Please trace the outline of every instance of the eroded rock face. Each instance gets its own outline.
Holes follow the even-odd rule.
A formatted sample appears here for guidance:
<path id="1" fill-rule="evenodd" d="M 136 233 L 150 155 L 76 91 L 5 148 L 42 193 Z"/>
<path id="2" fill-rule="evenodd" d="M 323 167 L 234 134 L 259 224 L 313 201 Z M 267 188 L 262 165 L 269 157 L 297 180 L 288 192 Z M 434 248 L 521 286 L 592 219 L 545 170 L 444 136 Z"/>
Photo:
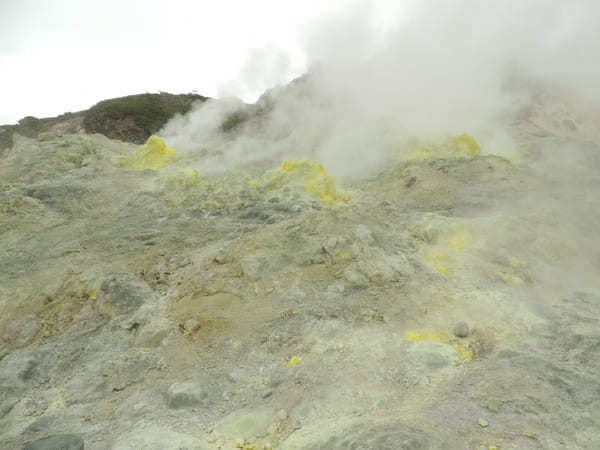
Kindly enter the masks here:
<path id="1" fill-rule="evenodd" d="M 600 164 L 593 144 L 580 145 L 575 135 L 527 139 L 521 165 L 472 147 L 469 138 L 446 142 L 441 152 L 429 143 L 411 158 L 397 160 L 371 178 L 348 185 L 332 180 L 327 167 L 308 162 L 265 161 L 261 173 L 236 170 L 218 174 L 203 171 L 210 155 L 172 151 L 166 164 L 125 166 L 140 148 L 97 135 L 46 135 L 39 140 L 21 137 L 0 158 L 0 402 L 0 448 L 20 448 L 71 432 L 87 449 L 346 448 L 598 448 L 598 354 L 600 307 L 597 277 L 598 196 L 585 194 L 599 173 L 575 169 Z M 567 177 L 540 155 L 566 148 L 578 162 Z"/>

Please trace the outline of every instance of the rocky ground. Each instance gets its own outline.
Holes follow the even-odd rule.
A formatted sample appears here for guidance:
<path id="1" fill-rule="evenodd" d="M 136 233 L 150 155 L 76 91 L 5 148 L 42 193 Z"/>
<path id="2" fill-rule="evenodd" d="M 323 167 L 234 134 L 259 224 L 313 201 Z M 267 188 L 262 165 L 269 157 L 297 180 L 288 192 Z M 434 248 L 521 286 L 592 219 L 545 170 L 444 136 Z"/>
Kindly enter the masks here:
<path id="1" fill-rule="evenodd" d="M 271 169 L 257 174 L 235 171 L 209 176 L 189 168 L 187 156 L 163 147 L 159 140 L 145 149 L 97 134 L 44 132 L 35 139 L 16 135 L 0 161 L 0 449 L 249 449 L 600 449 L 600 277 L 600 196 L 600 122 L 584 119 L 560 102 L 541 99 L 510 130 L 519 145 L 517 154 L 500 156 L 486 152 L 426 154 L 399 160 L 375 176 L 352 185 L 338 186 L 317 163 L 271 161 Z"/>

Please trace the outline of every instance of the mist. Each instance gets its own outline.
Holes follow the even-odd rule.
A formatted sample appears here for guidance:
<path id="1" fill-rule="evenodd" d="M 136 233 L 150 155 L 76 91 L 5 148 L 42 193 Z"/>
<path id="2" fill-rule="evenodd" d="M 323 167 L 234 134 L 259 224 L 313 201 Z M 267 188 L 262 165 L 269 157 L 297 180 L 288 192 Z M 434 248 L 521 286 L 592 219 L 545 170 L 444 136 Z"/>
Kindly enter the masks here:
<path id="1" fill-rule="evenodd" d="M 496 246 L 531 262 L 536 268 L 540 299 L 552 292 L 568 292 L 578 286 L 595 284 L 593 275 L 600 267 L 599 255 L 589 250 L 598 246 L 596 230 L 600 223 L 597 200 L 600 130 L 600 59 L 600 29 L 596 26 L 600 5 L 596 2 L 559 3 L 546 1 L 516 2 L 478 2 L 466 0 L 404 3 L 357 1 L 306 23 L 299 33 L 308 66 L 307 73 L 289 84 L 268 90 L 252 106 L 233 99 L 205 103 L 184 117 L 175 118 L 160 132 L 174 148 L 197 157 L 195 167 L 202 174 L 217 174 L 233 168 L 259 172 L 275 167 L 287 158 L 304 158 L 318 161 L 343 185 L 373 177 L 404 157 L 414 139 L 437 142 L 445 137 L 467 133 L 475 137 L 484 154 L 508 157 L 529 179 L 502 200 L 495 199 L 493 212 L 512 224 L 492 238 Z M 249 78 L 240 77 L 239 86 L 256 86 L 261 77 L 255 64 Z M 241 111 L 243 119 L 238 126 L 225 132 L 222 125 Z M 556 238 L 551 242 L 538 237 L 539 230 Z M 577 268 L 573 274 L 566 275 L 567 267 Z M 277 64 L 265 64 L 272 71 Z M 265 73 L 264 81 L 274 74 Z"/>
<path id="2" fill-rule="evenodd" d="M 222 122 L 236 109 L 234 100 L 201 106 L 184 118 L 176 118 L 160 132 L 176 148 L 188 152 L 204 150 L 217 155 L 198 169 L 209 172 L 270 160 L 276 163 L 284 157 L 316 159 L 338 178 L 351 180 L 371 175 L 395 157 L 408 137 L 433 137 L 464 133 L 474 135 L 484 150 L 508 154 L 517 151 L 506 129 L 540 91 L 564 92 L 588 104 L 597 105 L 600 97 L 600 63 L 594 55 L 600 55 L 600 31 L 592 18 L 600 18 L 600 6 L 597 2 L 583 1 L 572 4 L 543 1 L 499 3 L 464 1 L 404 2 L 399 6 L 392 2 L 356 1 L 305 23 L 298 31 L 300 44 L 306 56 L 308 71 L 304 78 L 285 88 L 274 88 L 264 94 L 249 112 L 250 116 L 260 113 L 258 119 L 246 121 L 233 132 L 222 133 Z M 257 51 L 233 84 L 240 93 L 266 84 L 290 70 L 285 54 Z M 239 103 L 237 110 L 248 108 Z"/>

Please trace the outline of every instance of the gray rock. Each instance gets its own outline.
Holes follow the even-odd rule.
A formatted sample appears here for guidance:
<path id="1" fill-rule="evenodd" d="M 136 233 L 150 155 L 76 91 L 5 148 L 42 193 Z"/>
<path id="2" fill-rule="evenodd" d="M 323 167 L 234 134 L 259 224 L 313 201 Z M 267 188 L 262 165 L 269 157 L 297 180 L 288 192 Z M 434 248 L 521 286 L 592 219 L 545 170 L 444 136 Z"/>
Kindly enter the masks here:
<path id="1" fill-rule="evenodd" d="M 37 369 L 40 364 L 40 360 L 32 353 L 28 352 L 28 353 L 15 354 L 5 357 L 0 364 L 0 386 L 9 387 L 19 387 L 34 378 L 37 372 Z"/>
<path id="2" fill-rule="evenodd" d="M 28 426 L 25 431 L 27 433 L 37 433 L 46 430 L 54 422 L 54 418 L 47 416 L 40 417 Z"/>
<path id="3" fill-rule="evenodd" d="M 454 335 L 460 338 L 463 338 L 468 336 L 470 331 L 467 323 L 463 321 L 461 321 L 456 324 L 453 330 Z"/>
<path id="4" fill-rule="evenodd" d="M 343 273 L 344 279 L 348 281 L 352 286 L 359 287 L 365 287 L 369 285 L 369 281 L 367 277 L 358 270 L 356 269 L 355 265 L 351 265 L 345 269 Z"/>
<path id="5" fill-rule="evenodd" d="M 84 450 L 84 440 L 79 436 L 71 434 L 65 434 L 63 435 L 57 435 L 30 442 L 23 446 L 22 450 Z"/>
<path id="6" fill-rule="evenodd" d="M 189 382 L 176 383 L 170 386 L 167 392 L 167 404 L 169 408 L 178 409 L 192 407 L 201 405 L 207 401 L 208 393 L 204 385 L 194 381 L 187 381 Z"/>
<path id="7" fill-rule="evenodd" d="M 261 395 L 262 398 L 266 398 L 270 397 L 273 393 L 273 390 L 269 389 L 265 390 L 264 390 Z"/>
<path id="8" fill-rule="evenodd" d="M 144 281 L 131 274 L 110 276 L 102 282 L 99 292 L 99 298 L 103 303 L 129 310 L 138 308 L 144 303 L 154 298 L 154 291 Z"/>
<path id="9" fill-rule="evenodd" d="M 215 436 L 220 439 L 229 439 L 233 437 L 238 439 L 247 440 L 267 435 L 284 417 L 282 413 L 268 407 L 265 406 L 257 408 L 248 408 L 235 411 L 226 416 L 216 424 L 213 431 Z"/>

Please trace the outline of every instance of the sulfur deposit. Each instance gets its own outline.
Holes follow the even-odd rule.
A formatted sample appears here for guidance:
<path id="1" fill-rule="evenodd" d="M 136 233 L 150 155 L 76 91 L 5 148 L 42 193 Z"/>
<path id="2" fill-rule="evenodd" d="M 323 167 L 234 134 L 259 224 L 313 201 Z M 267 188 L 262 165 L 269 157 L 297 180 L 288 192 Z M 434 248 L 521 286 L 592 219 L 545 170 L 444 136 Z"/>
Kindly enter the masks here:
<path id="1" fill-rule="evenodd" d="M 153 135 L 148 138 L 145 144 L 137 149 L 133 156 L 122 158 L 120 166 L 127 169 L 138 170 L 150 169 L 156 171 L 160 170 L 174 162 L 175 158 L 175 153 L 172 149 L 168 148 L 164 140 L 158 136 Z"/>
<path id="2" fill-rule="evenodd" d="M 327 174 L 322 164 L 313 161 L 303 160 L 285 160 L 278 169 L 269 171 L 262 176 L 256 184 L 256 186 L 268 191 L 272 191 L 279 192 L 292 189 L 304 195 L 308 195 L 319 200 L 324 206 L 333 206 L 346 203 L 351 199 L 348 194 L 340 190 L 336 189 L 335 182 L 332 176 Z"/>
<path id="3" fill-rule="evenodd" d="M 471 158 L 481 155 L 481 148 L 473 136 L 464 133 L 462 134 L 448 137 L 444 139 L 428 140 L 414 139 L 412 143 L 408 146 L 408 159 L 419 159 L 428 160 L 434 158 L 462 157 Z M 402 153 L 401 157 L 404 157 L 405 153 Z"/>
<path id="4" fill-rule="evenodd" d="M 408 330 L 404 332 L 404 337 L 407 341 L 415 343 L 420 342 L 436 342 L 450 346 L 456 353 L 459 359 L 463 361 L 471 361 L 473 358 L 473 352 L 466 346 L 453 339 L 445 333 L 417 330 Z"/>

